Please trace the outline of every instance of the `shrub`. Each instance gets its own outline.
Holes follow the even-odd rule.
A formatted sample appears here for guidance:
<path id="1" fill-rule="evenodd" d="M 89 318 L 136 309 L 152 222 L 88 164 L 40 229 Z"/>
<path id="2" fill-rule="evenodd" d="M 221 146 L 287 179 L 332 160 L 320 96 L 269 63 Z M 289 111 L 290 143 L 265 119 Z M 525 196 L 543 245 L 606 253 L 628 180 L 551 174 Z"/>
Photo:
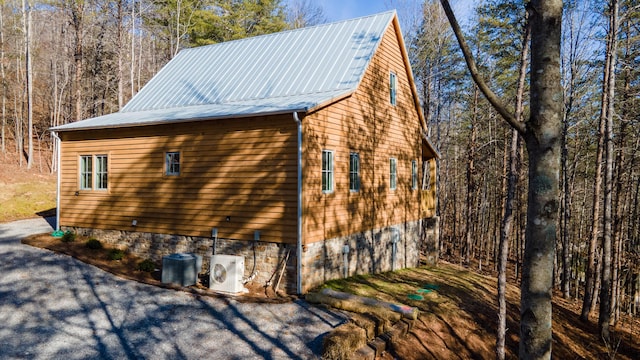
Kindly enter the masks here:
<path id="1" fill-rule="evenodd" d="M 119 260 L 123 259 L 125 254 L 123 250 L 117 249 L 111 249 L 109 252 L 108 258 L 111 260 Z"/>
<path id="2" fill-rule="evenodd" d="M 76 237 L 76 235 L 74 232 L 70 231 L 66 231 L 62 237 L 61 241 L 62 240 L 64 242 L 71 242 L 75 241 Z"/>
<path id="3" fill-rule="evenodd" d="M 148 272 L 152 272 L 155 270 L 156 266 L 155 262 L 150 259 L 146 259 L 137 264 L 137 269 L 140 271 Z"/>
<path id="4" fill-rule="evenodd" d="M 85 245 L 87 248 L 96 250 L 98 249 L 102 249 L 103 247 L 102 243 L 98 240 L 94 238 L 92 238 L 88 240 Z"/>

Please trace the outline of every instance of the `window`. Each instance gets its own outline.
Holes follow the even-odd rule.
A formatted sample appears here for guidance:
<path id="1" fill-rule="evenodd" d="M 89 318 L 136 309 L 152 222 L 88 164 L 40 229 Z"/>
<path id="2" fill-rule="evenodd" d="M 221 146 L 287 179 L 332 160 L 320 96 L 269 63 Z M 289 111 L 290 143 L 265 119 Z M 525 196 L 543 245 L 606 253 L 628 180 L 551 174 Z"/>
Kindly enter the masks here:
<path id="1" fill-rule="evenodd" d="M 416 190 L 418 186 L 417 162 L 416 160 L 412 160 L 411 167 L 411 186 L 412 190 Z"/>
<path id="2" fill-rule="evenodd" d="M 107 155 L 95 155 L 95 190 L 106 190 L 108 182 L 108 161 Z"/>
<path id="3" fill-rule="evenodd" d="M 349 177 L 349 187 L 350 191 L 354 192 L 358 192 L 360 189 L 360 161 L 358 153 L 350 153 Z"/>
<path id="4" fill-rule="evenodd" d="M 334 155 L 333 151 L 323 150 L 322 153 L 322 192 L 327 193 L 333 192 L 334 184 Z"/>
<path id="5" fill-rule="evenodd" d="M 397 102 L 397 78 L 395 73 L 391 72 L 390 75 L 389 87 L 390 91 L 390 103 L 395 106 Z"/>
<path id="6" fill-rule="evenodd" d="M 92 155 L 82 155 L 80 158 L 80 190 L 92 190 L 92 174 L 93 170 L 92 161 Z"/>
<path id="7" fill-rule="evenodd" d="M 105 153 L 100 155 L 84 155 L 80 156 L 80 190 L 107 190 L 108 186 L 108 157 Z"/>
<path id="8" fill-rule="evenodd" d="M 393 158 L 390 158 L 390 170 L 389 177 L 390 189 L 392 190 L 396 190 L 397 186 L 397 159 Z"/>
<path id="9" fill-rule="evenodd" d="M 165 161 L 165 175 L 169 175 L 174 176 L 180 175 L 180 152 L 166 152 Z"/>
<path id="10" fill-rule="evenodd" d="M 430 161 L 424 159 L 423 164 L 423 175 L 422 190 L 429 190 L 431 187 L 431 166 Z"/>

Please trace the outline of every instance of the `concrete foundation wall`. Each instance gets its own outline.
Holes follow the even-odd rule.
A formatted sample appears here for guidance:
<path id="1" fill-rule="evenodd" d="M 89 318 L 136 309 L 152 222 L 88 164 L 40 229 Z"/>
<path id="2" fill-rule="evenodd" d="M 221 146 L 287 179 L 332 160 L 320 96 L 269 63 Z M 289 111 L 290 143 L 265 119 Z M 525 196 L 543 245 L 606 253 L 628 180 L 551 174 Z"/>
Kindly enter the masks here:
<path id="1" fill-rule="evenodd" d="M 426 252 L 427 261 L 434 263 L 437 259 L 438 220 L 424 219 L 338 238 L 329 239 L 303 246 L 302 280 L 304 293 L 328 280 L 359 274 L 377 273 L 411 267 L 417 267 L 420 263 L 420 251 Z M 214 241 L 210 238 L 139 232 L 67 227 L 63 230 L 71 230 L 80 235 L 96 238 L 109 246 L 123 249 L 143 259 L 149 258 L 161 264 L 163 256 L 173 253 L 194 253 L 203 256 L 202 273 L 208 273 Z M 246 241 L 227 239 L 217 239 L 216 254 L 244 256 L 245 262 L 244 278 L 263 286 L 275 284 L 282 270 L 284 260 L 289 252 L 279 288 L 291 294 L 297 292 L 296 275 L 296 246 L 292 245 L 254 241 Z"/>

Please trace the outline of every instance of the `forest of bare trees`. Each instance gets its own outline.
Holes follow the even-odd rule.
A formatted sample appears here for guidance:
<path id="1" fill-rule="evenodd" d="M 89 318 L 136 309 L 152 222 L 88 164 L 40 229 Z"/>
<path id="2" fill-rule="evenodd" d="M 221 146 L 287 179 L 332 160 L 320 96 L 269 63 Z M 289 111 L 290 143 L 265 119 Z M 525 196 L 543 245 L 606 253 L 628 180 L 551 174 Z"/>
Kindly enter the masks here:
<path id="1" fill-rule="evenodd" d="M 49 127 L 118 111 L 155 73 L 181 49 L 331 21 L 314 1 L 188 0 L 7 0 L 0 2 L 0 73 L 2 80 L 0 152 L 20 166 L 31 167 L 34 149 L 52 153 L 54 144 L 47 131 Z M 582 304 L 582 321 L 597 321 L 604 339 L 622 316 L 640 316 L 640 6 L 633 0 L 565 0 L 563 4 L 560 63 L 562 112 L 560 168 L 557 188 L 559 199 L 552 274 L 555 296 L 578 299 Z M 464 59 L 438 0 L 390 1 L 398 10 L 416 82 L 429 127 L 429 136 L 442 154 L 438 175 L 441 258 L 477 270 L 497 273 L 501 261 L 500 250 L 505 249 L 507 280 L 519 283 L 523 278 L 523 270 L 530 164 L 521 131 L 513 130 L 482 94 L 468 75 Z M 477 3 L 473 15 L 463 26 L 466 41 L 483 78 L 518 119 L 529 119 L 531 83 L 527 27 L 527 4 L 526 0 L 485 0 Z M 50 160 L 33 171 L 55 171 L 57 165 Z"/>
<path id="2" fill-rule="evenodd" d="M 556 296 L 583 300 L 582 321 L 595 320 L 599 325 L 601 335 L 607 342 L 610 338 L 609 326 L 615 326 L 622 314 L 638 316 L 640 301 L 639 165 L 638 161 L 640 118 L 640 8 L 634 1 L 611 0 L 604 2 L 564 1 L 561 45 L 562 125 L 559 183 L 558 188 L 560 196 L 552 274 Z M 424 6 L 424 25 L 410 43 L 417 83 L 423 98 L 432 138 L 443 155 L 439 170 L 439 213 L 441 220 L 441 257 L 481 271 L 498 269 L 501 247 L 508 250 L 509 278 L 522 282 L 527 218 L 528 166 L 530 162 L 521 136 L 517 136 L 479 91 L 468 76 L 453 33 L 442 31 L 448 22 L 437 1 L 427 1 Z M 527 49 L 526 37 L 527 1 L 489 0 L 478 6 L 467 30 L 466 38 L 479 70 L 489 85 L 514 113 L 521 111 L 524 119 L 531 115 L 527 96 L 519 109 L 520 68 L 523 63 L 522 53 Z M 514 222 L 506 230 L 504 248 L 500 243 L 505 214 L 510 214 Z M 509 178 L 515 178 L 515 188 L 509 188 Z M 526 82 L 524 90 L 528 95 L 532 84 Z M 513 203 L 506 202 L 511 191 Z"/>

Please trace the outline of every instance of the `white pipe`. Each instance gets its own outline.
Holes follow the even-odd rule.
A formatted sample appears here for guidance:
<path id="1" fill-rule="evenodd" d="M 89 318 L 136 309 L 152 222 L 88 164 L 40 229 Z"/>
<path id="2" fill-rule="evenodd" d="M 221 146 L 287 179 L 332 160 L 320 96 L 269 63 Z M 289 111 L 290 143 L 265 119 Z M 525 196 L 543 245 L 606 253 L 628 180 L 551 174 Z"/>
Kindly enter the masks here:
<path id="1" fill-rule="evenodd" d="M 61 140 L 55 131 L 51 131 L 52 135 L 56 140 L 56 160 L 57 170 L 56 201 L 56 231 L 60 231 L 60 200 L 61 178 Z"/>
<path id="2" fill-rule="evenodd" d="M 293 112 L 293 117 L 297 125 L 297 143 L 298 147 L 297 156 L 297 192 L 298 196 L 297 213 L 297 280 L 297 293 L 301 295 L 303 291 L 302 282 L 302 258 L 303 254 L 302 247 L 302 205 L 303 207 L 302 198 L 302 124 L 297 112 Z"/>
<path id="3" fill-rule="evenodd" d="M 349 263 L 348 256 L 350 249 L 348 244 L 345 244 L 343 247 L 343 256 L 344 266 L 343 270 L 344 274 L 344 278 L 348 278 L 349 272 Z"/>

